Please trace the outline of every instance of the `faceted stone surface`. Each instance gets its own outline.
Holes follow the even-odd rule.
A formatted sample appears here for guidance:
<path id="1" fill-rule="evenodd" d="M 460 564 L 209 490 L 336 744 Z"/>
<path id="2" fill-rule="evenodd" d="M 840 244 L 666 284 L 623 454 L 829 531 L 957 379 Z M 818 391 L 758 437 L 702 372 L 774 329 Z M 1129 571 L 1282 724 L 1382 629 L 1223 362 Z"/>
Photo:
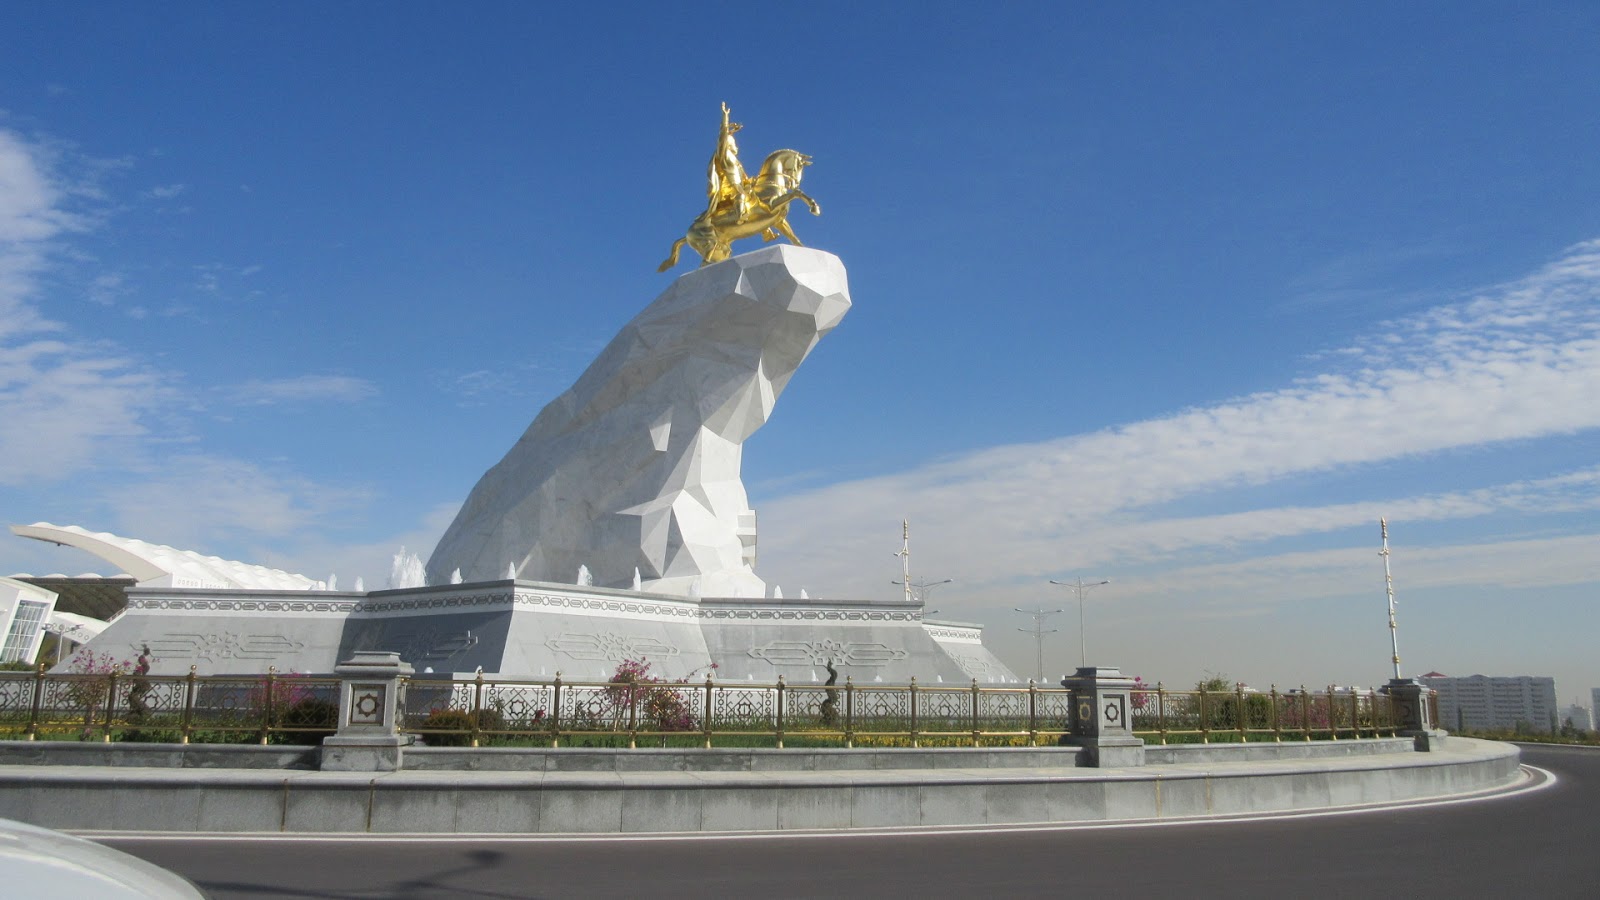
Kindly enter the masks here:
<path id="1" fill-rule="evenodd" d="M 779 244 L 683 275 L 620 332 L 569 391 L 546 406 L 506 457 L 483 476 L 428 561 L 429 584 L 444 584 L 457 568 L 466 582 L 504 579 L 510 567 L 520 579 L 570 583 L 586 565 L 597 587 L 633 588 L 636 568 L 644 591 L 677 595 L 760 597 L 766 586 L 754 573 L 755 521 L 740 475 L 743 442 L 766 422 L 780 393 L 813 346 L 839 322 L 850 307 L 845 269 L 836 256 L 808 248 Z"/>

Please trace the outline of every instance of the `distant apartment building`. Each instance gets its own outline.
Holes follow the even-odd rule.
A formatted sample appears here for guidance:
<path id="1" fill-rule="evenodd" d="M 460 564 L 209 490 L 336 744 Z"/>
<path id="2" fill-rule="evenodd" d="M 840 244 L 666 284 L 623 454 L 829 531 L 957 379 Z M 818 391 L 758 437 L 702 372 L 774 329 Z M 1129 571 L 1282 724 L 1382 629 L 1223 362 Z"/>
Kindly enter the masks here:
<path id="1" fill-rule="evenodd" d="M 1452 677 L 1432 671 L 1419 680 L 1438 692 L 1439 724 L 1447 730 L 1514 730 L 1520 727 L 1539 732 L 1550 732 L 1559 726 L 1558 711 L 1554 679 L 1546 676 L 1489 676 L 1479 675 Z"/>
<path id="2" fill-rule="evenodd" d="M 1558 713 L 1558 721 L 1563 726 L 1570 720 L 1574 728 L 1584 731 L 1594 730 L 1590 709 L 1576 703 L 1561 708 Z"/>

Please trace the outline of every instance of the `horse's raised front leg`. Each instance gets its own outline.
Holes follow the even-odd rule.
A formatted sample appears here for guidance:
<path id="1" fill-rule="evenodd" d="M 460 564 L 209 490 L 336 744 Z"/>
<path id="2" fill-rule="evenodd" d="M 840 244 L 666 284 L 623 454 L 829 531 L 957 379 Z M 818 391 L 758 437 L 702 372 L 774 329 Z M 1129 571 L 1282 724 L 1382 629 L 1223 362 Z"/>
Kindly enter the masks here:
<path id="1" fill-rule="evenodd" d="M 820 205 L 813 199 L 799 189 L 792 189 L 774 198 L 766 204 L 767 208 L 776 214 L 785 210 L 789 203 L 798 200 L 805 202 L 813 215 L 820 215 Z"/>
<path id="2" fill-rule="evenodd" d="M 804 201 L 813 215 L 821 215 L 820 205 L 811 197 L 798 189 L 795 189 L 790 192 L 792 199 L 799 199 Z"/>

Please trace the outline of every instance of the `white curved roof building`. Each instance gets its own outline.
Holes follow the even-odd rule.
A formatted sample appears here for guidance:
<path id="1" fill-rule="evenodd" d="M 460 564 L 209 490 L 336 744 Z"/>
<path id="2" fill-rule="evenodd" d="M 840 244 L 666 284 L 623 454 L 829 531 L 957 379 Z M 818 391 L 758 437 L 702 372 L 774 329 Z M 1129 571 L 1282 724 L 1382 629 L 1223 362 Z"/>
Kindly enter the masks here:
<path id="1" fill-rule="evenodd" d="M 42 641 L 44 625 L 54 610 L 57 595 L 49 590 L 10 578 L 0 578 L 0 662 L 33 662 Z"/>
<path id="2" fill-rule="evenodd" d="M 221 558 L 101 532 L 91 532 L 78 526 L 58 526 L 43 522 L 30 525 L 12 525 L 11 530 L 17 535 L 86 551 L 119 568 L 143 586 L 217 589 L 324 590 L 327 584 L 295 573 Z"/>

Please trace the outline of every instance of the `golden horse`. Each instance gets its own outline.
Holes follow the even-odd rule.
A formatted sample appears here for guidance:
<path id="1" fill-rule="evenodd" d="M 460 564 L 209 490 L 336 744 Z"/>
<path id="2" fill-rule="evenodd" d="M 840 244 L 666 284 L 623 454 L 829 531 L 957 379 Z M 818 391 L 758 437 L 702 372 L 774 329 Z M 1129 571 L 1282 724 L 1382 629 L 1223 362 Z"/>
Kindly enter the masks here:
<path id="1" fill-rule="evenodd" d="M 730 202 L 719 203 L 715 210 L 703 213 L 694 220 L 685 236 L 675 242 L 668 258 L 657 269 L 663 273 L 678 264 L 680 250 L 686 243 L 702 256 L 702 266 L 728 259 L 732 241 L 766 232 L 765 240 L 772 240 L 781 235 L 797 246 L 803 246 L 787 222 L 788 205 L 795 200 L 803 201 L 813 215 L 820 215 L 820 205 L 798 188 L 805 167 L 812 163 L 811 156 L 789 149 L 780 149 L 768 155 L 755 178 L 747 182 L 749 204 L 744 217 L 739 216 L 738 204 Z"/>

